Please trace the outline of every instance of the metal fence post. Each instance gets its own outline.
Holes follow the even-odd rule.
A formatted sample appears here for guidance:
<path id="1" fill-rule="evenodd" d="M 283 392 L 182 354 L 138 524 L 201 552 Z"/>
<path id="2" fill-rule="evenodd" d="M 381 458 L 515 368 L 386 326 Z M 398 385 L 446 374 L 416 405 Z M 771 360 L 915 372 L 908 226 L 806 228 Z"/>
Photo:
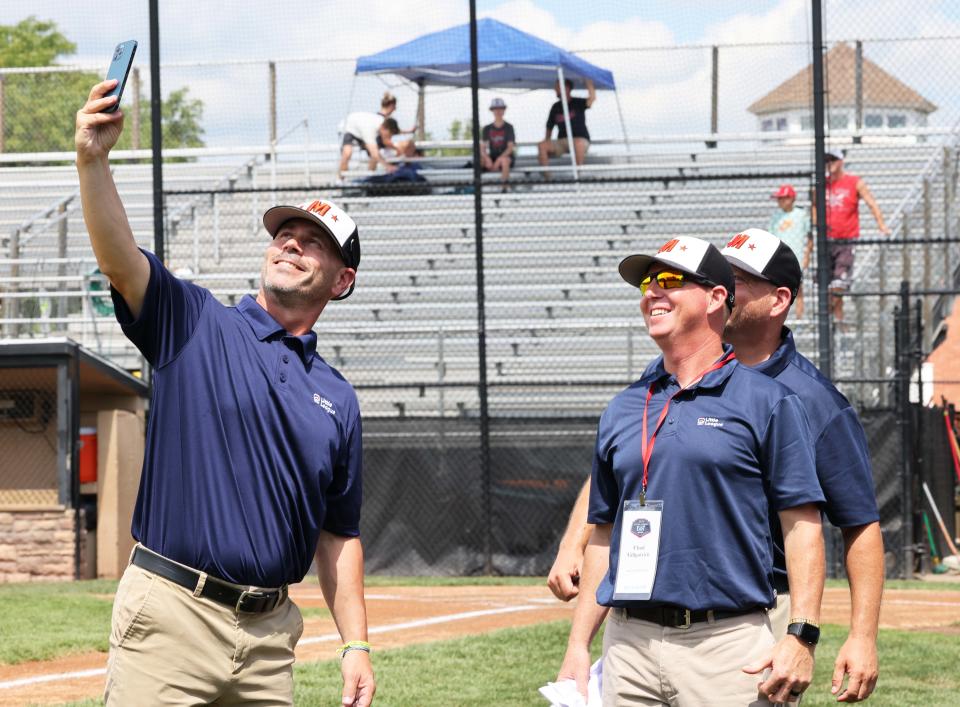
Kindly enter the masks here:
<path id="1" fill-rule="evenodd" d="M 923 290 L 931 290 L 931 264 L 930 243 L 933 229 L 932 220 L 931 185 L 929 178 L 923 180 L 923 220 L 924 238 L 927 243 L 927 247 L 922 248 L 923 256 Z M 931 299 L 926 296 L 922 298 L 923 317 L 921 321 L 927 324 L 931 321 L 932 306 Z M 916 332 L 922 346 L 924 341 L 928 339 L 929 332 L 922 328 Z"/>
<path id="2" fill-rule="evenodd" d="M 914 456 L 913 447 L 913 429 L 909 397 L 910 371 L 910 290 L 909 281 L 901 281 L 899 303 L 895 312 L 896 332 L 896 404 L 901 450 L 901 491 L 902 503 L 901 507 L 903 532 L 902 545 L 904 566 L 902 576 L 908 579 L 912 577 L 914 562 L 912 484 L 913 480 L 912 465 Z"/>
<path id="3" fill-rule="evenodd" d="M 276 89 L 277 85 L 276 70 L 276 64 L 273 60 L 268 63 L 269 75 L 269 84 L 268 88 L 269 96 L 269 138 L 271 150 L 270 156 L 271 170 L 271 189 L 276 187 L 277 132 L 277 98 Z"/>
<path id="4" fill-rule="evenodd" d="M 946 239 L 952 238 L 954 232 L 952 216 L 952 207 L 953 163 L 951 156 L 952 148 L 945 146 L 943 156 L 943 165 L 942 169 L 943 179 L 943 234 Z M 950 260 L 951 250 L 951 244 L 945 242 L 943 252 L 943 287 L 949 287 L 951 276 Z"/>
<path id="5" fill-rule="evenodd" d="M 14 296 L 6 298 L 4 315 L 6 319 L 15 320 L 19 315 L 19 299 L 15 296 L 19 288 L 17 280 L 19 276 L 20 238 L 21 233 L 20 228 L 15 228 L 11 233 L 9 245 L 9 257 L 12 262 L 10 268 L 11 283 L 9 289 Z M 18 324 L 13 321 L 5 327 L 8 337 L 15 338 L 18 334 Z"/>
<path id="6" fill-rule="evenodd" d="M 886 344 L 885 327 L 879 326 L 877 330 L 877 351 L 875 377 L 882 378 L 885 374 L 885 360 Z M 881 247 L 878 257 L 878 279 L 879 291 L 882 293 L 886 291 L 886 249 Z M 879 322 L 883 320 L 887 303 L 885 294 L 880 294 L 878 301 L 878 307 L 877 318 Z M 885 400 L 888 393 L 887 386 L 881 386 L 881 403 Z"/>
<path id="7" fill-rule="evenodd" d="M 910 236 L 910 232 L 909 215 L 905 212 L 902 217 L 902 236 L 903 242 L 900 249 L 901 255 L 901 280 L 908 281 L 911 279 L 911 264 L 910 249 L 906 242 Z"/>
<path id="8" fill-rule="evenodd" d="M 58 205 L 57 254 L 58 259 L 57 274 L 62 279 L 66 275 L 67 239 L 68 226 L 66 217 L 67 205 L 65 200 Z M 61 296 L 57 301 L 56 316 L 61 317 L 67 317 L 67 302 L 65 297 Z M 64 281 L 61 279 L 58 282 L 57 289 L 64 290 L 66 286 Z"/>
<path id="9" fill-rule="evenodd" d="M 437 329 L 437 360 L 438 382 L 438 412 L 441 422 L 445 415 L 445 378 L 446 368 L 444 346 L 444 331 L 442 327 Z M 442 430 L 442 422 L 441 425 L 441 437 L 443 433 Z"/>
<path id="10" fill-rule="evenodd" d="M 863 46 L 862 40 L 857 40 L 855 46 L 855 134 L 853 140 L 855 144 L 861 143 L 862 137 L 860 133 L 863 127 Z"/>
<path id="11" fill-rule="evenodd" d="M 716 136 L 718 129 L 718 104 L 719 100 L 718 93 L 719 88 L 718 83 L 718 78 L 719 50 L 718 46 L 713 45 L 711 55 L 712 60 L 711 79 L 711 135 Z M 717 143 L 716 140 L 711 140 L 706 143 L 708 148 L 716 147 Z"/>

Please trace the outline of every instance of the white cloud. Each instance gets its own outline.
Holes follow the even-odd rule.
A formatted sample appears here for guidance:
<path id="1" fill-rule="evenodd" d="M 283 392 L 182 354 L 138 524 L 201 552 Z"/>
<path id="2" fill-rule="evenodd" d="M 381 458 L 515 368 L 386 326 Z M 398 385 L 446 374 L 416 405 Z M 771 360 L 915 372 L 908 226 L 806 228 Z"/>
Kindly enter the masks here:
<path id="1" fill-rule="evenodd" d="M 160 3 L 162 62 L 257 60 L 252 66 L 166 67 L 163 77 L 164 93 L 184 85 L 206 103 L 205 120 L 209 144 L 239 144 L 266 139 L 267 60 L 277 60 L 279 130 L 308 117 L 313 141 L 333 142 L 337 125 L 348 110 L 375 109 L 386 85 L 377 77 L 353 77 L 353 61 L 325 63 L 320 59 L 349 58 L 372 53 L 428 33 L 468 21 L 466 2 L 411 3 L 392 0 L 353 0 L 349 2 L 286 0 L 272 4 L 256 0 L 236 0 L 226 11 L 221 3 L 169 0 Z M 642 4 L 619 3 L 623 17 L 574 24 L 549 0 L 507 0 L 484 10 L 480 16 L 492 17 L 565 48 L 580 50 L 581 57 L 613 72 L 630 134 L 705 131 L 709 128 L 711 55 L 708 47 L 648 48 L 676 46 L 678 36 L 693 36 L 704 45 L 754 44 L 748 48 L 723 47 L 720 52 L 720 130 L 750 130 L 755 123 L 745 107 L 809 63 L 809 49 L 786 44 L 810 40 L 810 0 L 783 0 L 779 2 L 735 3 L 731 14 L 717 21 L 703 20 L 695 32 L 698 4 L 686 0 L 653 18 Z M 109 12 L 92 12 L 87 3 L 67 3 L 60 0 L 28 0 L 20 3 L 0 3 L 0 23 L 10 24 L 31 15 L 56 21 L 62 32 L 78 44 L 78 59 L 106 67 L 109 50 L 118 40 L 136 37 L 142 42 L 138 62 L 145 78 L 149 73 L 147 3 L 119 3 Z M 829 37 L 880 37 L 960 34 L 960 20 L 945 16 L 943 6 L 930 0 L 833 0 L 825 5 L 825 27 Z M 955 87 L 960 84 L 960 41 L 867 42 L 864 53 L 942 107 L 935 120 L 960 115 Z M 521 94 L 503 93 L 510 105 L 508 116 L 522 140 L 540 140 L 552 92 L 539 91 Z M 428 91 L 428 126 L 436 137 L 444 137 L 451 120 L 470 116 L 469 91 Z M 612 95 L 602 92 L 588 122 L 595 137 L 617 137 L 621 129 Z M 405 127 L 413 123 L 417 93 L 388 77 L 400 99 L 398 118 Z M 482 92 L 481 122 L 490 119 L 485 107 L 492 93 Z M 625 45 L 639 49 L 620 52 L 604 51 Z"/>

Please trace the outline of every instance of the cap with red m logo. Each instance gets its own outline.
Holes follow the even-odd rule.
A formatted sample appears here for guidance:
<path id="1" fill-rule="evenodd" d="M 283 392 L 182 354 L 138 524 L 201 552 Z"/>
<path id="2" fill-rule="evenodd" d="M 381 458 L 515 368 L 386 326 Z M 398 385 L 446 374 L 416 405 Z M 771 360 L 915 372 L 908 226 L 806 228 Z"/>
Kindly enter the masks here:
<path id="1" fill-rule="evenodd" d="M 639 287 L 653 263 L 660 263 L 697 277 L 711 284 L 725 287 L 727 294 L 726 302 L 730 309 L 734 306 L 735 283 L 732 270 L 717 248 L 705 240 L 689 236 L 678 236 L 664 243 L 654 255 L 642 254 L 631 255 L 623 259 L 619 265 L 619 273 L 624 280 L 635 287 Z"/>
<path id="2" fill-rule="evenodd" d="M 306 219 L 314 222 L 335 241 L 346 266 L 355 270 L 358 268 L 360 260 L 360 245 L 357 225 L 347 213 L 330 201 L 322 199 L 313 199 L 296 206 L 275 206 L 267 210 L 263 216 L 263 224 L 270 235 L 275 236 L 282 224 L 291 219 L 297 218 Z M 335 299 L 344 299 L 352 293 L 354 288 L 352 284 L 347 291 Z"/>

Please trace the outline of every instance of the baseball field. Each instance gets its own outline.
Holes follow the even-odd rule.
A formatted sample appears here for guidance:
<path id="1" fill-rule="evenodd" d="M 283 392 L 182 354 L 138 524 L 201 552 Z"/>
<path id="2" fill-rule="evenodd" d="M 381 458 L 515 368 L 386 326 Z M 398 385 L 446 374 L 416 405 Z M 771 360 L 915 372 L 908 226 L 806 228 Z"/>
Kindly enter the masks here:
<path id="1" fill-rule="evenodd" d="M 366 595 L 378 682 L 377 704 L 415 707 L 430 705 L 545 705 L 536 689 L 555 676 L 563 655 L 572 606 L 554 600 L 542 578 L 393 578 L 369 577 Z M 103 683 L 112 596 L 116 582 L 83 582 L 0 586 L 0 602 L 4 607 L 0 629 L 0 705 L 98 705 Z M 960 692 L 960 580 L 936 582 L 888 582 L 884 597 L 879 645 L 881 675 L 869 705 L 957 705 Z M 296 697 L 298 705 L 339 705 L 339 675 L 334 653 L 339 641 L 316 582 L 303 582 L 290 592 L 304 613 L 305 630 L 297 650 Z M 844 582 L 829 581 L 823 608 L 824 638 L 817 651 L 817 676 L 803 705 L 827 705 L 835 702 L 828 692 L 833 660 L 844 639 L 849 618 L 848 590 Z"/>

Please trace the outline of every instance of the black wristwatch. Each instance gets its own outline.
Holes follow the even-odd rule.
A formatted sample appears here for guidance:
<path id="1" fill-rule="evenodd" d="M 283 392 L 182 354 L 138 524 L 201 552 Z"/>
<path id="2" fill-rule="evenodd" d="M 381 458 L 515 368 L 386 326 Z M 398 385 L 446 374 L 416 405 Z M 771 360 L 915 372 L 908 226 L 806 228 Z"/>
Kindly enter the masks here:
<path id="1" fill-rule="evenodd" d="M 805 622 L 793 622 L 788 625 L 786 634 L 795 636 L 805 643 L 811 646 L 817 645 L 820 635 L 820 629 L 816 624 Z"/>

